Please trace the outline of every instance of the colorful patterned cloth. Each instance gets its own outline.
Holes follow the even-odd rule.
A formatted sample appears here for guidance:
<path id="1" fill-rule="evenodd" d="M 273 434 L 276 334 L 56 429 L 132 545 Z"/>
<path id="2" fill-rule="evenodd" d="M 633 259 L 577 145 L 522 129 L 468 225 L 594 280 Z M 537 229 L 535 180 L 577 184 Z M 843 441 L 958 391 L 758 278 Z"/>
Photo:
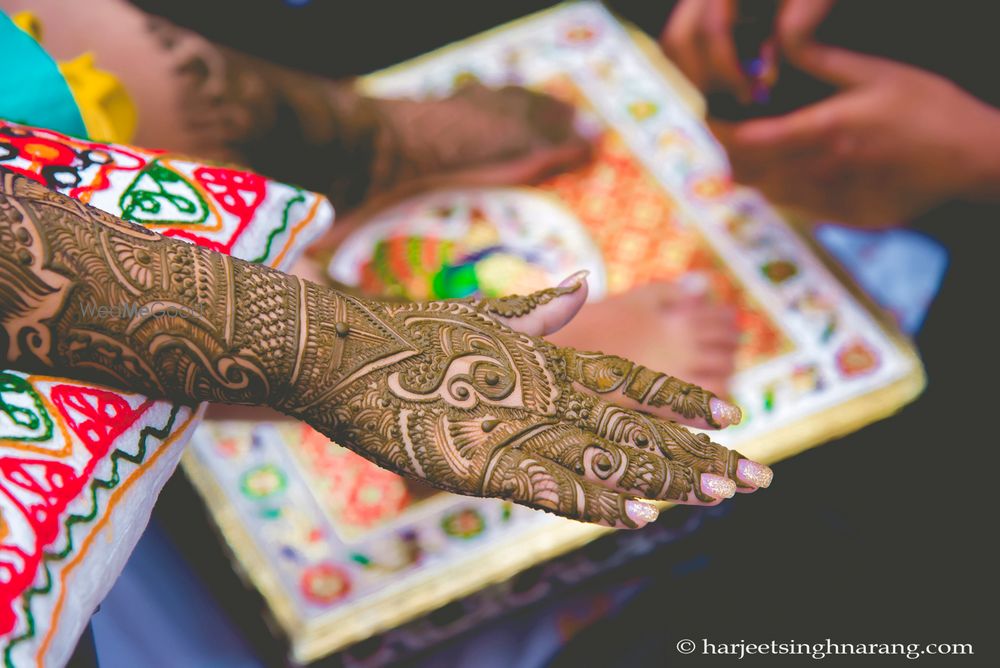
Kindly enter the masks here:
<path id="1" fill-rule="evenodd" d="M 157 494 L 178 463 L 182 450 L 200 419 L 200 410 L 61 379 L 0 370 L 0 646 L 5 666 L 61 666 L 68 658 L 89 617 L 114 582 L 146 524 Z M 79 140 L 56 132 L 0 121 L 0 166 L 113 214 L 173 237 L 248 260 L 287 269 L 301 250 L 333 221 L 332 207 L 323 197 L 237 169 L 200 164 L 159 151 Z"/>

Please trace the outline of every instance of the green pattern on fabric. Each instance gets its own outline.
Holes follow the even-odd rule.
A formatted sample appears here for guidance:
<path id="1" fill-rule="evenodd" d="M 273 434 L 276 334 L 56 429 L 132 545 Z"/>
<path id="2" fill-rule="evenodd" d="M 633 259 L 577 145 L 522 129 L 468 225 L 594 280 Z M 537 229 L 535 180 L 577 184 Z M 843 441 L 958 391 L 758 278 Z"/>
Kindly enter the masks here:
<path id="1" fill-rule="evenodd" d="M 296 190 L 296 194 L 284 205 L 282 216 L 282 222 L 280 226 L 269 233 L 263 253 L 257 257 L 250 261 L 258 264 L 263 262 L 270 256 L 272 242 L 276 236 L 287 229 L 292 206 L 297 203 L 305 202 L 305 197 L 302 190 Z"/>
<path id="2" fill-rule="evenodd" d="M 142 170 L 121 196 L 119 203 L 122 219 L 138 223 L 159 224 L 199 224 L 205 222 L 209 215 L 208 205 L 193 185 L 182 175 L 168 168 L 157 161 L 153 161 Z"/>
<path id="3" fill-rule="evenodd" d="M 0 372 L 0 412 L 7 416 L 13 426 L 33 433 L 29 435 L 0 433 L 0 439 L 8 439 L 18 441 L 45 442 L 52 438 L 54 429 L 52 420 L 40 396 L 24 378 L 5 372 Z M 21 398 L 21 403 L 10 399 Z"/>

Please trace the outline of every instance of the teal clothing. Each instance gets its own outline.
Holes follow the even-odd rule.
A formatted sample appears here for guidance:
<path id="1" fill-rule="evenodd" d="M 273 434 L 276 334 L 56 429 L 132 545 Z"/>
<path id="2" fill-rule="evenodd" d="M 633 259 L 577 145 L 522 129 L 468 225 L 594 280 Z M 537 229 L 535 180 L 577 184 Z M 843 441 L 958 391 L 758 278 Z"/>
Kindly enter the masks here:
<path id="1" fill-rule="evenodd" d="M 5 63 L 16 65 L 0 68 L 0 118 L 20 123 L 54 130 L 74 137 L 87 138 L 87 131 L 78 107 L 66 82 L 55 62 L 33 38 L 15 25 L 4 13 L 0 11 L 0 42 Z"/>

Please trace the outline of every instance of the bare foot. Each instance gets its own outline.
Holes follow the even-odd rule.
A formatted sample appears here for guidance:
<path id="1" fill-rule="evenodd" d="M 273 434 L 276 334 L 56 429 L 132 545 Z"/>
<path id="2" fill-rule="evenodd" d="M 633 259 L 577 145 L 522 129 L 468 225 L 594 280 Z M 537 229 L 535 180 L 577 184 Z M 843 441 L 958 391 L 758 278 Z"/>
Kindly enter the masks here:
<path id="1" fill-rule="evenodd" d="M 726 396 L 728 382 L 735 369 L 735 356 L 739 339 L 735 312 L 730 308 L 710 303 L 704 292 L 704 282 L 699 275 L 693 274 L 676 283 L 654 283 L 583 307 L 578 315 L 556 334 L 546 337 L 557 344 L 584 350 L 595 350 L 627 357 L 652 368 L 658 368 L 722 396 Z"/>

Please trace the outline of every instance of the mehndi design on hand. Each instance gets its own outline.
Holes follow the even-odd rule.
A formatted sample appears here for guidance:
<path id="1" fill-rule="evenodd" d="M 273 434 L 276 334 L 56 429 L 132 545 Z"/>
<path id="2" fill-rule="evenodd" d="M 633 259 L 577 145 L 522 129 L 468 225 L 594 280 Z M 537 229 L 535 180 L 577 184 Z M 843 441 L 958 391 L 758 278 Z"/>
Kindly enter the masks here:
<path id="1" fill-rule="evenodd" d="M 363 94 L 353 81 L 335 81 L 280 66 L 215 44 L 195 33 L 156 16 L 146 21 L 152 44 L 169 65 L 168 89 L 176 88 L 179 102 L 176 112 L 187 134 L 166 147 L 222 161 L 245 164 L 272 177 L 328 194 L 338 211 L 349 210 L 371 197 L 404 188 L 413 191 L 459 174 L 489 170 L 488 183 L 530 180 L 557 167 L 582 161 L 590 151 L 586 142 L 573 130 L 573 107 L 546 95 L 515 86 L 493 89 L 478 84 L 466 85 L 445 98 L 422 100 L 373 98 Z"/>
<path id="2" fill-rule="evenodd" d="M 583 387 L 601 395 L 615 395 L 621 400 L 627 399 L 637 408 L 653 411 L 665 407 L 669 409 L 668 418 L 693 420 L 696 425 L 699 417 L 709 428 L 721 428 L 739 423 L 743 417 L 739 408 L 723 401 L 704 389 L 665 374 L 656 372 L 617 356 L 568 350 L 567 355 L 567 365 L 571 375 Z"/>
<path id="3" fill-rule="evenodd" d="M 304 280 L 160 236 L 115 218 L 6 172 L 0 190 L 0 348 L 7 364 L 29 371 L 44 370 L 183 401 L 267 404 L 305 421 L 333 439 L 385 467 L 457 493 L 504 498 L 576 519 L 619 527 L 639 527 L 654 518 L 657 510 L 640 498 L 706 504 L 769 484 L 771 471 L 663 417 L 674 415 L 686 423 L 717 425 L 732 421 L 735 409 L 705 391 L 615 357 L 564 349 L 514 330 L 497 319 L 521 319 L 580 288 L 580 281 L 524 297 L 403 304 L 358 299 Z M 124 312 L 101 316 L 101 305 Z"/>

